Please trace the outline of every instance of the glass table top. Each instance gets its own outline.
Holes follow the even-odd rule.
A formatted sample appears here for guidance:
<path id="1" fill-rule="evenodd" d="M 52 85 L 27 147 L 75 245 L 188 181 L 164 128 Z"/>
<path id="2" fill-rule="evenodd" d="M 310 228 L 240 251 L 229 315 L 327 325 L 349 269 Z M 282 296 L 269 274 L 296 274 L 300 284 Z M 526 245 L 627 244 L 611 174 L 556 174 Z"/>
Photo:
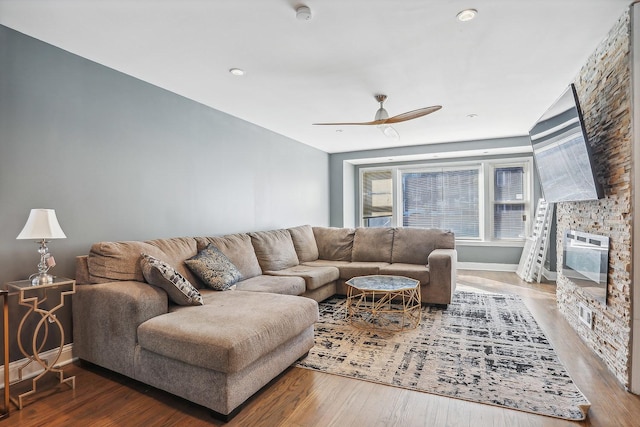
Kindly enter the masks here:
<path id="1" fill-rule="evenodd" d="M 52 287 L 58 287 L 56 286 L 71 284 L 73 281 L 73 279 L 62 277 L 54 277 L 53 282 L 39 285 L 32 285 L 31 280 L 21 280 L 17 281 L 9 282 L 5 284 L 5 289 L 10 291 L 24 289 L 40 289 Z"/>
<path id="2" fill-rule="evenodd" d="M 373 275 L 371 276 L 365 276 L 355 277 L 347 281 L 346 283 L 354 288 L 365 291 L 397 291 L 407 289 L 414 289 L 421 283 L 417 280 L 401 276 L 381 275 Z"/>

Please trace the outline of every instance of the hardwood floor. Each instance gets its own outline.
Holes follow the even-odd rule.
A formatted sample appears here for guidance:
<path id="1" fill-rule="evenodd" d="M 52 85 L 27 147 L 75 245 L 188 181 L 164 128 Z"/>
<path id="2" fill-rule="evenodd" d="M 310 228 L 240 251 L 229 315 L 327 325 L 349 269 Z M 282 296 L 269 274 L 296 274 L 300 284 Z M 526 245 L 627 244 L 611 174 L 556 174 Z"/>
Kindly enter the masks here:
<path id="1" fill-rule="evenodd" d="M 227 426 L 386 426 L 529 426 L 640 426 L 640 397 L 626 392 L 602 362 L 585 346 L 558 312 L 555 305 L 555 286 L 551 284 L 526 284 L 513 273 L 480 272 L 460 271 L 458 277 L 459 289 L 519 294 L 543 329 L 578 386 L 592 403 L 588 419 L 580 423 L 572 422 L 412 391 L 345 378 L 292 367 L 254 396 Z M 0 426 L 218 426 L 224 424 L 212 418 L 207 409 L 103 369 L 90 366 L 68 365 L 65 372 L 76 375 L 76 390 L 71 390 L 63 385 L 41 394 L 21 411 L 13 410 L 9 418 L 0 422 Z"/>

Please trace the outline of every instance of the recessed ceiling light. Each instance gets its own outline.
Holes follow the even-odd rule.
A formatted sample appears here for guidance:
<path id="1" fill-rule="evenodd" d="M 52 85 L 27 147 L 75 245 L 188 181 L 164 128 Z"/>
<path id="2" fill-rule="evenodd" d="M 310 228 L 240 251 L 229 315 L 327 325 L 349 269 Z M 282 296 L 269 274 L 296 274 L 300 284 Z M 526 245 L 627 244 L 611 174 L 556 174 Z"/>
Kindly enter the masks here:
<path id="1" fill-rule="evenodd" d="M 245 73 L 245 71 L 239 68 L 232 68 L 228 70 L 232 75 L 237 76 L 243 76 Z"/>
<path id="2" fill-rule="evenodd" d="M 457 14 L 457 19 L 462 22 L 466 22 L 469 21 L 473 19 L 477 16 L 478 12 L 476 9 L 466 9 L 464 10 L 463 10 Z"/>
<path id="3" fill-rule="evenodd" d="M 343 129 L 336 129 L 335 132 L 338 133 L 342 133 L 343 131 Z"/>
<path id="4" fill-rule="evenodd" d="M 478 116 L 477 114 L 473 113 L 469 114 L 466 116 L 469 118 L 477 118 Z"/>

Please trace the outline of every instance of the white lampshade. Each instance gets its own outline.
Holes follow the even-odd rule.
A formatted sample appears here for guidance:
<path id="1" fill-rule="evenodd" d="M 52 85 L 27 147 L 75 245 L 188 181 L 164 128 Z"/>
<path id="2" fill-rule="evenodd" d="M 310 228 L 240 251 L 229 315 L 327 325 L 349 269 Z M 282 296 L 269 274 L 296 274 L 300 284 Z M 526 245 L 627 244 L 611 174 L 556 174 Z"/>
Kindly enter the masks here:
<path id="1" fill-rule="evenodd" d="M 55 210 L 51 209 L 31 209 L 28 219 L 23 229 L 17 237 L 17 239 L 45 240 L 54 239 L 61 239 L 66 237 L 58 222 L 56 215 Z"/>

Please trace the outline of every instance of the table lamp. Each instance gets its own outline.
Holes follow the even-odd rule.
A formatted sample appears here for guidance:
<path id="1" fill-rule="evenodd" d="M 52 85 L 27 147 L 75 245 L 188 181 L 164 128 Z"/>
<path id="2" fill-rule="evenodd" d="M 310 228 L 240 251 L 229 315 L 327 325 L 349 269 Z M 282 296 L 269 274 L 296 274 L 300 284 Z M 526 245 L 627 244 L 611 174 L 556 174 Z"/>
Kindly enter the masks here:
<path id="1" fill-rule="evenodd" d="M 27 239 L 36 240 L 40 245 L 38 252 L 41 258 L 38 267 L 38 272 L 29 277 L 33 286 L 52 283 L 54 279 L 52 275 L 48 274 L 48 270 L 55 265 L 54 259 L 51 255 L 46 245 L 48 240 L 66 238 L 66 236 L 60 226 L 56 217 L 55 210 L 51 209 L 31 209 L 28 219 L 23 229 L 17 237 L 17 239 Z"/>

